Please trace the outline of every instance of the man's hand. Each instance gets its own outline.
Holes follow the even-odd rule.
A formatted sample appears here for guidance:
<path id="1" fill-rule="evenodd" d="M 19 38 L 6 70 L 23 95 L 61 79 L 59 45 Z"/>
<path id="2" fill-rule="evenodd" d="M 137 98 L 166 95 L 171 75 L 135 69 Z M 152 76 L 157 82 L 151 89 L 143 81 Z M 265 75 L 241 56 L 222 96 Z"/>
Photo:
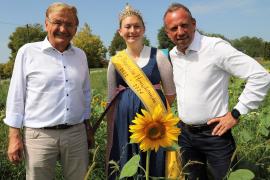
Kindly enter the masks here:
<path id="1" fill-rule="evenodd" d="M 229 112 L 224 116 L 220 117 L 209 120 L 207 123 L 209 125 L 213 123 L 217 123 L 217 124 L 213 130 L 212 133 L 212 135 L 216 135 L 221 136 L 230 129 L 235 126 L 238 122 L 238 120 L 233 117 L 232 118 L 231 112 Z"/>
<path id="2" fill-rule="evenodd" d="M 8 152 L 7 150 L 8 157 L 11 163 L 16 164 L 17 164 L 22 160 L 23 152 L 23 144 L 20 133 L 20 129 L 11 127 L 9 129 L 9 139 Z"/>
<path id="3" fill-rule="evenodd" d="M 87 139 L 88 145 L 88 149 L 90 149 L 94 148 L 95 144 L 94 133 L 95 133 L 92 127 L 89 122 L 89 120 L 85 120 L 84 122 L 86 129 Z"/>

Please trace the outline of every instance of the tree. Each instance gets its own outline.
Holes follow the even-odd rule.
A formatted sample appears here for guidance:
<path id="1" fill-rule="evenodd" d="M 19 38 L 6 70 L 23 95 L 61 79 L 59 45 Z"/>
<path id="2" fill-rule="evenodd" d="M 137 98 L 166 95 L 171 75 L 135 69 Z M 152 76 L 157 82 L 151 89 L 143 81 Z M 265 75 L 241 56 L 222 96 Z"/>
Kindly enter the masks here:
<path id="1" fill-rule="evenodd" d="M 11 50 L 11 54 L 9 58 L 12 61 L 14 61 L 18 51 L 20 47 L 27 43 L 32 42 L 34 42 L 44 40 L 47 34 L 43 29 L 42 25 L 38 24 L 30 25 L 32 24 L 28 24 L 25 26 L 21 26 L 16 28 L 15 32 L 12 33 L 9 38 L 10 39 L 10 43 L 9 41 L 8 46 Z"/>
<path id="2" fill-rule="evenodd" d="M 265 43 L 261 38 L 253 37 L 244 36 L 239 39 L 232 40 L 232 44 L 235 48 L 252 57 L 264 57 L 265 49 Z"/>
<path id="3" fill-rule="evenodd" d="M 175 46 L 171 40 L 170 40 L 165 31 L 165 29 L 163 25 L 159 30 L 158 35 L 158 40 L 159 44 L 158 48 L 162 49 L 166 49 L 170 50 Z"/>
<path id="4" fill-rule="evenodd" d="M 109 49 L 109 54 L 110 56 L 114 56 L 118 50 L 119 51 L 120 51 L 126 48 L 126 45 L 124 40 L 120 35 L 117 30 L 114 35 L 113 40 L 112 39 L 111 44 L 108 49 Z M 149 39 L 145 36 L 144 37 L 144 45 L 149 46 L 150 44 L 150 43 Z"/>
<path id="5" fill-rule="evenodd" d="M 265 42 L 264 49 L 264 58 L 268 60 L 270 60 L 270 42 Z"/>
<path id="6" fill-rule="evenodd" d="M 86 23 L 85 23 L 81 30 L 76 34 L 72 41 L 75 46 L 81 48 L 86 54 L 88 62 L 88 66 L 92 68 L 103 67 L 103 62 L 102 62 L 106 57 L 106 52 L 107 52 L 106 48 L 103 44 L 99 37 L 100 36 L 93 35 L 89 25 Z"/>
<path id="7" fill-rule="evenodd" d="M 117 30 L 114 35 L 113 40 L 112 39 L 111 44 L 108 49 L 109 49 L 109 54 L 110 56 L 114 56 L 118 50 L 119 51 L 122 50 L 126 48 L 126 45 L 124 40 L 120 35 Z"/>
<path id="8" fill-rule="evenodd" d="M 0 79 L 3 79 L 10 78 L 12 74 L 14 63 L 14 61 L 10 60 L 8 62 L 4 64 L 0 64 Z"/>
<path id="9" fill-rule="evenodd" d="M 222 39 L 230 43 L 231 43 L 231 40 L 225 37 L 224 35 L 216 33 L 207 33 L 201 30 L 199 30 L 197 31 L 206 36 L 213 37 L 217 37 Z"/>

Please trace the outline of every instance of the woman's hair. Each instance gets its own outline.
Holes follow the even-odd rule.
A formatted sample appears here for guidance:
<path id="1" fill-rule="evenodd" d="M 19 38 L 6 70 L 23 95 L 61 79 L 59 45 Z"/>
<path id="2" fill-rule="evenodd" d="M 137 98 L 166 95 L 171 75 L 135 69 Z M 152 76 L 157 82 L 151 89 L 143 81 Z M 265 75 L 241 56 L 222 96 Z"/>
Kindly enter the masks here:
<path id="1" fill-rule="evenodd" d="M 49 17 L 49 14 L 56 11 L 66 10 L 71 12 L 74 15 L 76 22 L 77 27 L 79 25 L 79 21 L 77 15 L 77 10 L 75 6 L 72 6 L 65 3 L 60 2 L 56 2 L 52 4 L 51 4 L 46 11 L 46 17 Z"/>
<path id="2" fill-rule="evenodd" d="M 120 28 L 123 20 L 124 19 L 129 16 L 134 16 L 138 17 L 141 21 L 143 25 L 144 29 L 145 27 L 145 25 L 141 14 L 138 10 L 134 9 L 128 4 L 127 3 L 124 9 L 119 15 L 119 26 Z"/>

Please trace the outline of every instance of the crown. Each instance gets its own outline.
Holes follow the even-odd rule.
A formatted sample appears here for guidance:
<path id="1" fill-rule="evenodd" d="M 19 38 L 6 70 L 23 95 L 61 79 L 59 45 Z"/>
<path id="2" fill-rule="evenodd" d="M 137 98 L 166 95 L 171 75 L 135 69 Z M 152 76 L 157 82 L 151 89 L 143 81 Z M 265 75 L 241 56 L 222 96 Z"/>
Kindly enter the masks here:
<path id="1" fill-rule="evenodd" d="M 127 3 L 126 4 L 126 5 L 122 12 L 119 14 L 119 19 L 120 21 L 124 19 L 126 17 L 134 15 L 141 18 L 142 20 L 142 16 L 141 13 L 137 10 L 133 8 L 132 7 L 132 6 Z"/>

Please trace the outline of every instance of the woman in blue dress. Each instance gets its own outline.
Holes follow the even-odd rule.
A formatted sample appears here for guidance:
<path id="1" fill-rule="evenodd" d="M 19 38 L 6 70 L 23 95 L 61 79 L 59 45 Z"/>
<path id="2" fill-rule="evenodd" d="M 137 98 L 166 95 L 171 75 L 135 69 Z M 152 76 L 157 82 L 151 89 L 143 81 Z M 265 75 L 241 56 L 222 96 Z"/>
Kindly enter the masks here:
<path id="1" fill-rule="evenodd" d="M 129 56 L 142 70 L 154 86 L 166 107 L 166 98 L 170 105 L 174 100 L 175 96 L 175 87 L 173 82 L 172 67 L 167 57 L 160 50 L 143 45 L 145 29 L 144 23 L 141 14 L 128 5 L 120 15 L 120 26 L 118 31 L 120 35 L 125 41 L 127 47 L 125 50 Z M 107 77 L 108 81 L 108 102 L 110 102 L 118 90 L 122 90 L 117 99 L 112 109 L 113 109 L 108 120 L 108 133 L 107 162 L 112 160 L 118 163 L 121 169 L 128 160 L 135 154 L 140 154 L 141 158 L 141 166 L 145 167 L 145 161 L 146 153 L 140 151 L 138 144 L 130 144 L 130 138 L 129 126 L 136 115 L 136 113 L 140 113 L 141 109 L 145 109 L 143 104 L 137 95 L 129 88 L 124 79 L 120 76 L 111 62 L 109 62 Z M 157 153 L 153 152 L 150 157 L 150 176 L 159 177 L 164 177 L 165 173 L 165 153 L 164 149 L 160 148 Z M 107 170 L 108 179 L 114 179 L 119 176 L 119 172 L 112 174 L 113 169 L 109 166 Z M 143 176 L 144 172 L 139 172 L 137 177 Z"/>

